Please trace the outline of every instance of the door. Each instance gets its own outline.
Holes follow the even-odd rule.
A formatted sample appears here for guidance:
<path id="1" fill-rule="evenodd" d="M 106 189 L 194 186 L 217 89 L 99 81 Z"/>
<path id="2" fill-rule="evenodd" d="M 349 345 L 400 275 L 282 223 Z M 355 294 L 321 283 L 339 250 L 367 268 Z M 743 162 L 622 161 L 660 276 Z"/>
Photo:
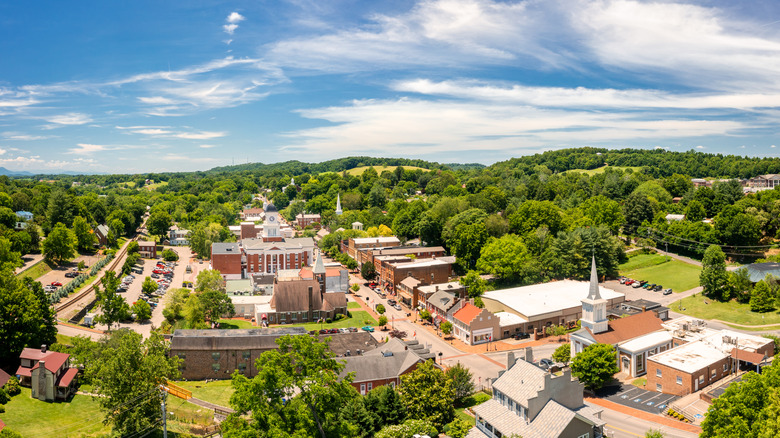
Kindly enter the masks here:
<path id="1" fill-rule="evenodd" d="M 623 371 L 629 374 L 629 375 L 633 374 L 631 372 L 630 359 L 627 357 L 623 357 L 622 359 L 623 367 Z"/>

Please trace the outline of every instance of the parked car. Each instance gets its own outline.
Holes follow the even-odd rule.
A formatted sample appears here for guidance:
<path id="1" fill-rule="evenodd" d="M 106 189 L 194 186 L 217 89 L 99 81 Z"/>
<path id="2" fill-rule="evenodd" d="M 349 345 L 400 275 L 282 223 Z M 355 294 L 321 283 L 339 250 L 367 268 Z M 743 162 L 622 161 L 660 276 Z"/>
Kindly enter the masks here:
<path id="1" fill-rule="evenodd" d="M 620 284 L 625 284 L 629 279 L 625 277 L 620 277 L 619 280 Z"/>
<path id="2" fill-rule="evenodd" d="M 643 285 L 647 284 L 648 281 L 646 280 L 640 280 L 639 282 L 641 286 L 645 286 Z"/>
<path id="3" fill-rule="evenodd" d="M 654 286 L 653 291 L 657 292 L 662 290 L 663 289 L 662 285 L 658 284 Z"/>
<path id="4" fill-rule="evenodd" d="M 70 278 L 74 278 L 78 276 L 79 274 L 76 272 L 67 272 L 65 275 L 65 277 Z"/>
<path id="5" fill-rule="evenodd" d="M 55 281 L 51 283 L 51 286 L 62 286 L 62 283 L 58 281 Z"/>
<path id="6" fill-rule="evenodd" d="M 349 327 L 348 329 L 349 331 L 355 333 L 353 332 L 358 332 L 358 328 L 354 327 Z"/>
<path id="7" fill-rule="evenodd" d="M 546 359 L 540 359 L 539 365 L 542 369 L 547 370 L 549 370 L 554 364 L 554 362 L 552 360 L 544 358 Z"/>
<path id="8" fill-rule="evenodd" d="M 374 327 L 370 326 L 365 326 L 361 328 L 363 329 L 361 330 L 368 332 L 374 332 Z"/>
<path id="9" fill-rule="evenodd" d="M 392 306 L 392 307 L 397 310 L 400 311 L 402 310 L 401 306 L 397 303 Z"/>
<path id="10" fill-rule="evenodd" d="M 512 336 L 514 340 L 526 339 L 530 337 L 530 334 L 523 332 L 520 332 L 516 333 Z"/>
<path id="11" fill-rule="evenodd" d="M 388 299 L 387 302 L 389 305 L 394 306 L 397 302 L 396 300 L 392 299 Z"/>
<path id="12" fill-rule="evenodd" d="M 670 288 L 663 290 L 663 295 L 668 295 L 672 294 L 672 289 Z"/>
<path id="13" fill-rule="evenodd" d="M 332 334 L 336 334 L 340 333 L 339 329 L 337 328 L 331 328 L 330 330 L 329 328 L 329 333 Z"/>
<path id="14" fill-rule="evenodd" d="M 639 288 L 643 285 L 642 284 L 641 282 L 636 282 L 636 281 L 631 284 L 631 287 L 635 288 Z"/>
<path id="15" fill-rule="evenodd" d="M 655 287 L 655 284 L 649 283 L 648 283 L 643 286 L 644 289 L 651 290 Z"/>
<path id="16" fill-rule="evenodd" d="M 626 279 L 624 283 L 624 284 L 628 286 L 628 285 L 632 285 L 634 282 L 634 280 L 632 279 Z"/>

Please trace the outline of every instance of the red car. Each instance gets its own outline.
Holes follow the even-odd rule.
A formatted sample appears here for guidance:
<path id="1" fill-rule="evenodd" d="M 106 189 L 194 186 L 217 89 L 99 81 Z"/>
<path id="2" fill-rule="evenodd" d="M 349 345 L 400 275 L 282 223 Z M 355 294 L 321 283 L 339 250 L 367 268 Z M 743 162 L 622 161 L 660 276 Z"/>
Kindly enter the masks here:
<path id="1" fill-rule="evenodd" d="M 58 281 L 55 281 L 51 283 L 51 286 L 62 286 L 62 283 Z"/>

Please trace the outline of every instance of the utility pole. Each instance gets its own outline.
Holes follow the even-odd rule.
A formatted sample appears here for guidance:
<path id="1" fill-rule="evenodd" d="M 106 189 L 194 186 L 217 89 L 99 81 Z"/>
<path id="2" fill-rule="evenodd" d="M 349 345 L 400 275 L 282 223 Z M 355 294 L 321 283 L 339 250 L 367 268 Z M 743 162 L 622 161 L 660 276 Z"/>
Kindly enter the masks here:
<path id="1" fill-rule="evenodd" d="M 162 400 L 161 405 L 162 409 L 163 431 L 163 438 L 167 438 L 167 421 L 166 400 L 166 396 L 167 394 L 165 390 L 161 389 Z"/>

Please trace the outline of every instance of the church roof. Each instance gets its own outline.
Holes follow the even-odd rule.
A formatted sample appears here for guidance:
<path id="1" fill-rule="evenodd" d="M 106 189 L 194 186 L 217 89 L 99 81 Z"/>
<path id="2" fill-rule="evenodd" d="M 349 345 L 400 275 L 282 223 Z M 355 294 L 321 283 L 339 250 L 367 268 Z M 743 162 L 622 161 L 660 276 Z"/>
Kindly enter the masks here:
<path id="1" fill-rule="evenodd" d="M 275 207 L 273 203 L 268 203 L 266 207 L 265 208 L 265 212 L 268 213 L 274 212 L 278 212 L 277 208 Z"/>
<path id="2" fill-rule="evenodd" d="M 586 328 L 594 340 L 599 343 L 615 345 L 656 331 L 663 330 L 663 321 L 658 318 L 653 311 L 648 311 L 637 314 L 615 320 L 608 323 L 608 331 L 602 333 L 594 334 Z"/>

